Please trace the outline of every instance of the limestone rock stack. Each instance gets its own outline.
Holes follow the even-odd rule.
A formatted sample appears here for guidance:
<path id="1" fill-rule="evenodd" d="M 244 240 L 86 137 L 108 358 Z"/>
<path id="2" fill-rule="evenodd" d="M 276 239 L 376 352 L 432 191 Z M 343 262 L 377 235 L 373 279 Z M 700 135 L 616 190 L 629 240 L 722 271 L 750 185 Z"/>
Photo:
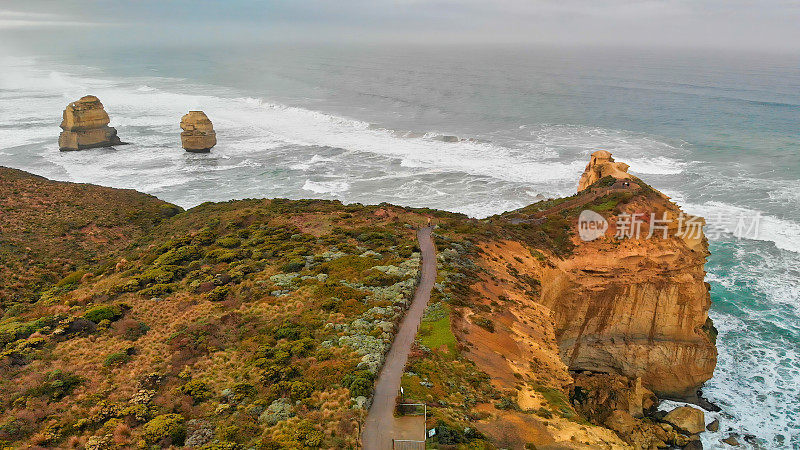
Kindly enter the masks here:
<path id="1" fill-rule="evenodd" d="M 63 114 L 63 120 L 60 126 L 63 130 L 59 138 L 59 146 L 62 151 L 78 150 L 101 147 L 106 147 L 123 144 L 117 135 L 117 129 L 108 126 L 110 119 L 99 99 L 93 95 L 88 95 L 68 105 Z"/>
<path id="2" fill-rule="evenodd" d="M 579 192 L 585 189 L 597 181 L 607 176 L 612 176 L 618 179 L 625 179 L 630 177 L 627 172 L 629 166 L 624 163 L 614 161 L 610 152 L 604 150 L 600 150 L 592 153 L 590 161 L 580 179 L 578 189 Z"/>
<path id="3" fill-rule="evenodd" d="M 182 146 L 186 150 L 192 152 L 207 152 L 216 145 L 216 134 L 213 128 L 213 124 L 203 111 L 191 111 L 183 116 L 180 125 L 182 130 L 181 137 Z"/>

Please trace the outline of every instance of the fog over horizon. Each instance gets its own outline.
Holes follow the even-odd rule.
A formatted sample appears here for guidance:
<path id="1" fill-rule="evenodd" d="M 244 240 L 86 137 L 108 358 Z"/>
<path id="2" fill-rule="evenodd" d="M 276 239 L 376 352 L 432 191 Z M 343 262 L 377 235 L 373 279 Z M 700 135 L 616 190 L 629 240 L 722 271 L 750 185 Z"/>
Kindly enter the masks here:
<path id="1" fill-rule="evenodd" d="M 134 2 L 119 0 L 80 1 L 76 0 L 11 0 L 0 5 L 0 33 L 7 48 L 47 39 L 55 33 L 78 28 L 97 28 L 108 42 L 167 40 L 176 44 L 189 43 L 268 41 L 309 43 L 330 42 L 436 44 L 526 44 L 539 45 L 652 47 L 767 52 L 800 52 L 800 0 L 765 0 L 757 2 L 738 0 L 494 0 L 307 0 L 290 2 L 245 0 L 216 1 L 206 0 L 141 0 Z"/>

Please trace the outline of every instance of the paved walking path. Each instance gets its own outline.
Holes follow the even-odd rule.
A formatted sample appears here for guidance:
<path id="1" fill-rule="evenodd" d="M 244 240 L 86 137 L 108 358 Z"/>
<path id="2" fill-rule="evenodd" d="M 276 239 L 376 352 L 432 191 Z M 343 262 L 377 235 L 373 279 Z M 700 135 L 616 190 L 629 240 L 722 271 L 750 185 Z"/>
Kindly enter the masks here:
<path id="1" fill-rule="evenodd" d="M 362 436 L 362 442 L 364 450 L 384 450 L 392 448 L 392 439 L 394 435 L 394 416 L 395 402 L 400 388 L 402 375 L 413 343 L 424 312 L 430 299 L 430 295 L 436 279 L 436 253 L 431 237 L 432 227 L 419 229 L 417 235 L 422 256 L 422 275 L 411 305 L 401 323 L 378 379 L 372 404 L 367 416 Z"/>

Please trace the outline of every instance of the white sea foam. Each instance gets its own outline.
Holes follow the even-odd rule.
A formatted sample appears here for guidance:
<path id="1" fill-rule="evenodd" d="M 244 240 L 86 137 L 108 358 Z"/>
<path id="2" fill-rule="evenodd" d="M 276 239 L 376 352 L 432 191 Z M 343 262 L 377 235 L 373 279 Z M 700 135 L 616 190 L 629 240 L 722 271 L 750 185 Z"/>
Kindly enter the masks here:
<path id="1" fill-rule="evenodd" d="M 626 161 L 630 166 L 630 172 L 639 174 L 660 175 L 673 175 L 682 173 L 686 165 L 685 163 L 677 161 L 674 159 L 665 157 L 647 158 L 638 158 L 634 157 L 626 160 L 624 156 L 616 157 L 619 161 Z"/>
<path id="2" fill-rule="evenodd" d="M 773 242 L 779 248 L 800 254 L 800 224 L 787 220 L 764 214 L 760 211 L 736 206 L 720 202 L 707 202 L 703 204 L 683 204 L 683 209 L 688 213 L 703 216 L 709 225 L 705 234 L 733 234 L 738 227 L 743 226 L 742 231 L 749 231 L 751 226 L 756 225 L 754 232 L 741 233 L 743 238 Z"/>
<path id="3" fill-rule="evenodd" d="M 28 126 L 23 128 L 8 128 L 6 127 L 0 128 L 0 146 L 6 149 L 39 142 L 50 139 L 55 135 L 57 140 L 58 133 L 62 130 L 55 127 Z"/>
<path id="4" fill-rule="evenodd" d="M 330 158 L 323 157 L 317 154 L 316 154 L 306 161 L 290 165 L 289 167 L 294 170 L 299 170 L 306 171 L 315 166 L 325 164 L 334 161 L 334 159 Z"/>
<path id="5" fill-rule="evenodd" d="M 707 267 L 709 271 L 706 280 L 712 284 L 712 298 L 714 303 L 710 314 L 718 330 L 717 345 L 719 356 L 714 376 L 703 388 L 704 394 L 723 408 L 722 414 L 712 414 L 722 422 L 721 433 L 704 433 L 704 443 L 712 448 L 719 446 L 719 440 L 734 431 L 741 436 L 752 434 L 762 440 L 760 448 L 800 448 L 800 423 L 796 419 L 800 413 L 800 352 L 794 344 L 800 336 L 800 287 L 797 283 L 797 254 L 775 248 L 758 241 L 748 240 L 738 241 L 730 237 L 724 237 L 714 244 L 715 251 L 723 254 L 732 253 L 730 257 L 713 257 Z M 740 440 L 748 448 L 757 448 Z"/>
<path id="6" fill-rule="evenodd" d="M 778 185 L 773 187 L 773 189 L 768 194 L 771 199 L 779 201 L 788 201 L 795 204 L 794 205 L 800 208 L 800 188 L 798 185 L 797 181 L 787 181 L 782 183 L 774 183 Z"/>
<path id="7" fill-rule="evenodd" d="M 325 194 L 338 195 L 346 191 L 350 188 L 350 184 L 344 181 L 318 181 L 306 180 L 303 186 L 303 189 L 320 194 Z"/>
<path id="8" fill-rule="evenodd" d="M 718 364 L 713 377 L 704 388 L 704 393 L 723 408 L 723 414 L 709 414 L 708 418 L 720 418 L 723 433 L 704 433 L 704 444 L 713 448 L 720 443 L 718 439 L 735 432 L 741 436 L 752 434 L 763 440 L 767 448 L 796 448 L 800 443 L 800 426 L 793 418 L 797 413 L 797 400 L 800 395 L 800 354 L 794 347 L 781 345 L 773 338 L 758 337 L 745 331 L 757 325 L 751 321 L 745 324 L 729 314 L 716 314 L 711 315 L 719 332 L 718 341 Z M 746 310 L 744 314 L 758 314 L 751 310 Z M 766 316 L 760 319 L 770 321 Z"/>
<path id="9" fill-rule="evenodd" d="M 137 138 L 126 152 L 133 159 L 142 157 L 143 138 L 132 127 L 146 128 L 149 134 L 160 134 L 146 143 L 166 151 L 177 146 L 177 123 L 182 114 L 191 109 L 203 109 L 214 121 L 220 144 L 215 150 L 224 154 L 248 154 L 287 145 L 339 148 L 354 154 L 370 154 L 398 160 L 402 167 L 474 175 L 515 183 L 539 184 L 546 183 L 572 183 L 582 171 L 585 164 L 584 155 L 599 147 L 624 149 L 632 154 L 644 145 L 653 150 L 665 150 L 669 145 L 626 133 L 587 127 L 545 126 L 531 131 L 533 140 L 509 147 L 471 139 L 443 143 L 438 132 L 415 137 L 408 137 L 393 131 L 372 126 L 367 122 L 305 109 L 281 105 L 250 97 L 227 97 L 223 91 L 200 95 L 186 92 L 171 92 L 158 87 L 164 80 L 155 79 L 145 84 L 106 80 L 95 77 L 81 77 L 54 71 L 41 73 L 28 66 L 24 66 L 31 74 L 4 80 L 1 85 L 48 92 L 53 95 L 27 113 L 40 115 L 47 111 L 56 118 L 65 102 L 90 92 L 100 97 L 112 117 L 112 125 L 117 127 L 122 138 L 135 134 Z M 681 165 L 665 157 L 635 159 L 634 169 L 642 173 L 676 173 Z M 313 162 L 295 163 L 289 169 L 306 170 Z M 23 141 L 30 144 L 37 138 L 31 138 Z M 491 204 L 482 213 L 491 212 Z"/>
<path id="10" fill-rule="evenodd" d="M 658 166 L 662 171 L 665 167 L 665 163 L 673 163 L 679 161 L 673 158 L 687 155 L 686 142 L 669 142 L 665 139 L 661 139 L 645 134 L 622 130 L 573 125 L 557 125 L 550 124 L 531 127 L 530 133 L 535 142 L 540 142 L 560 150 L 562 154 L 566 153 L 581 157 L 583 161 L 587 161 L 590 154 L 599 149 L 610 151 L 616 159 L 627 162 L 635 160 L 650 161 L 649 164 Z M 653 155 L 660 155 L 654 159 Z"/>

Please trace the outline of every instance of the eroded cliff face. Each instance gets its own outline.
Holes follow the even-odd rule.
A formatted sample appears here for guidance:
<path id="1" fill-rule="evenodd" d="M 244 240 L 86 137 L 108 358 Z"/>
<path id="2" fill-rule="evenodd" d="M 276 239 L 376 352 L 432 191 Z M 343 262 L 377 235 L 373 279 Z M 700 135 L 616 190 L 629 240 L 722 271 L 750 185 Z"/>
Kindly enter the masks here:
<path id="1" fill-rule="evenodd" d="M 570 210 L 556 207 L 552 210 L 572 221 L 576 231 L 572 236 L 573 249 L 568 257 L 556 257 L 545 248 L 535 249 L 549 258 L 535 263 L 541 288 L 534 301 L 551 312 L 561 360 L 572 370 L 619 374 L 631 378 L 640 378 L 643 385 L 661 397 L 695 400 L 698 388 L 713 375 L 717 354 L 708 312 L 711 303 L 703 266 L 709 254 L 707 241 L 702 233 L 703 220 L 683 213 L 673 202 L 641 181 L 626 174 L 626 183 L 615 181 L 617 177 L 608 175 L 569 200 Z M 580 239 L 578 214 L 588 210 L 599 220 L 608 224 L 604 234 L 589 242 Z M 602 166 L 594 154 L 590 166 Z"/>
<path id="2" fill-rule="evenodd" d="M 552 310 L 561 357 L 571 370 L 587 370 L 641 378 L 643 385 L 662 397 L 694 400 L 697 389 L 712 376 L 716 361 L 716 349 L 706 328 L 710 299 L 707 286 L 704 282 L 704 262 L 708 255 L 706 243 L 687 242 L 673 234 L 678 231 L 674 227 L 666 240 L 659 237 L 646 238 L 650 227 L 645 223 L 642 227 L 642 238 L 618 240 L 608 236 L 592 242 L 578 242 L 573 257 L 553 261 L 553 266 L 543 269 L 540 303 Z M 664 210 L 677 217 L 679 213 L 676 206 L 665 199 L 661 201 L 635 202 L 624 207 L 624 211 L 656 210 L 659 218 Z M 609 234 L 616 228 L 612 222 Z"/>
<path id="3" fill-rule="evenodd" d="M 453 325 L 468 357 L 490 376 L 495 387 L 515 394 L 521 410 L 535 410 L 548 388 L 567 394 L 574 409 L 594 423 L 613 429 L 621 439 L 634 446 L 686 445 L 687 437 L 665 429 L 649 418 L 642 418 L 658 397 L 697 401 L 697 390 L 712 376 L 716 363 L 715 332 L 708 316 L 710 298 L 704 268 L 709 246 L 702 233 L 703 219 L 686 215 L 665 196 L 622 170 L 628 166 L 610 161 L 597 163 L 595 156 L 586 171 L 593 181 L 569 199 L 552 200 L 495 218 L 495 237 L 484 240 L 476 260 L 481 275 L 472 285 L 472 297 Z M 579 218 L 585 210 L 605 224 L 599 236 L 588 242 L 580 239 Z M 571 230 L 566 244 L 555 250 L 553 240 L 542 242 L 542 231 L 564 222 Z M 617 175 L 593 170 L 600 166 L 620 171 Z M 482 326 L 488 317 L 494 322 L 491 331 Z M 590 447 L 597 444 L 585 436 L 579 440 Z"/>

